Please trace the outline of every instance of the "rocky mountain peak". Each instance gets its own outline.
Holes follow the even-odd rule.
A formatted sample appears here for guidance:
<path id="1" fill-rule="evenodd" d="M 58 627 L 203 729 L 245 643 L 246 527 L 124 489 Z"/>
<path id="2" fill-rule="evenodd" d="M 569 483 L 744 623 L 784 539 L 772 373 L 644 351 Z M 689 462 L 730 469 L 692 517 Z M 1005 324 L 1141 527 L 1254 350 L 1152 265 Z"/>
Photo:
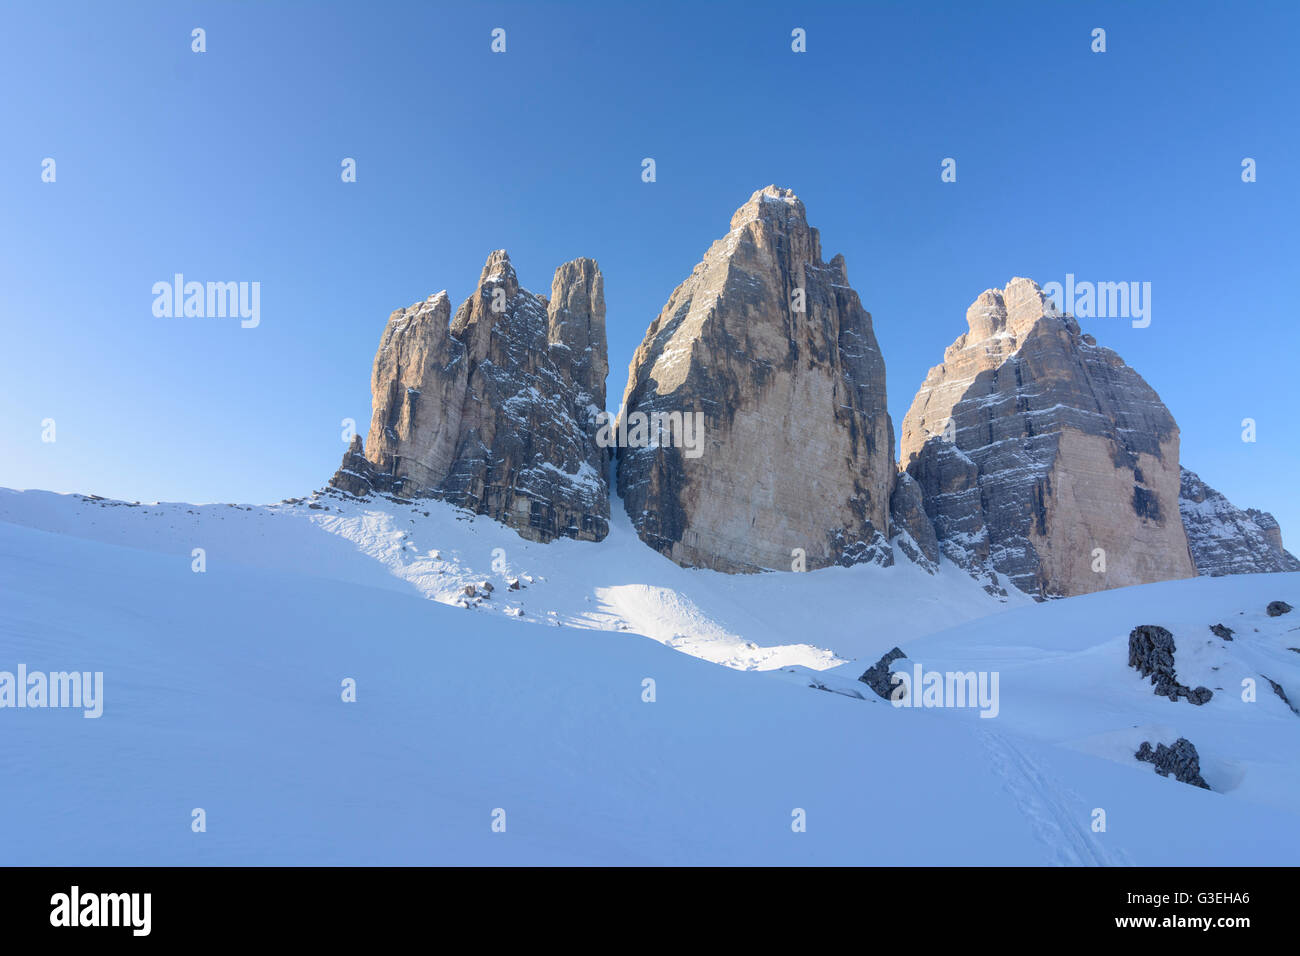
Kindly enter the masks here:
<path id="1" fill-rule="evenodd" d="M 480 274 L 479 287 L 502 285 L 513 293 L 518 291 L 518 281 L 516 273 L 506 249 L 499 249 L 490 252 Z"/>
<path id="2" fill-rule="evenodd" d="M 721 245 L 727 255 L 732 251 L 741 234 L 758 246 L 775 252 L 779 245 L 781 253 L 795 260 L 820 262 L 822 256 L 819 233 L 808 224 L 804 204 L 791 189 L 770 185 L 753 193 L 749 200 L 733 214 L 730 224 L 730 233 L 716 245 Z"/>
<path id="3" fill-rule="evenodd" d="M 756 192 L 731 218 L 731 230 L 714 244 L 653 321 L 631 364 L 620 421 L 673 415 L 701 422 L 701 443 L 695 451 L 663 440 L 618 449 L 618 482 L 629 516 L 642 539 L 680 564 L 734 571 L 789 568 L 800 553 L 808 568 L 861 561 L 890 562 L 890 497 L 894 486 L 893 433 L 885 403 L 885 369 L 868 314 L 846 281 L 843 257 L 824 263 L 817 231 L 808 225 L 803 204 L 791 190 L 770 186 Z"/>
<path id="4" fill-rule="evenodd" d="M 731 219 L 730 228 L 735 231 L 750 222 L 762 220 L 775 224 L 792 225 L 797 223 L 807 227 L 806 211 L 803 203 L 791 189 L 770 185 L 754 192 L 748 200 L 736 210 Z"/>
<path id="5" fill-rule="evenodd" d="M 599 540 L 608 530 L 608 496 L 604 450 L 597 445 L 595 415 L 603 406 L 608 363 L 605 349 L 603 279 L 593 259 L 574 260 L 557 269 L 550 299 L 521 288 L 507 252 L 498 249 L 488 256 L 475 291 L 451 314 L 445 291 L 389 316 L 372 369 L 372 420 L 365 444 L 354 440 L 331 484 L 352 494 L 443 498 L 514 527 L 522 536 L 545 541 L 561 536 Z"/>
<path id="6" fill-rule="evenodd" d="M 1050 303 L 1037 283 L 1030 279 L 1018 277 L 1011 279 L 1004 289 L 987 289 L 968 308 L 966 318 L 969 329 L 967 345 L 1001 336 L 1023 339 L 1044 316 L 1055 315 Z"/>
<path id="7" fill-rule="evenodd" d="M 588 396 L 588 402 L 603 411 L 606 403 L 606 382 L 608 371 L 603 277 L 595 260 L 587 258 L 578 258 L 560 266 L 555 273 L 548 305 L 548 343 L 551 349 L 566 349 L 569 358 L 561 364 L 571 372 L 571 378 Z"/>
<path id="8" fill-rule="evenodd" d="M 1179 513 L 1178 427 L 1154 390 L 1113 351 L 1093 345 L 1073 317 L 1059 313 L 1032 280 L 1020 278 L 981 294 L 967 311 L 968 329 L 944 353 L 944 363 L 930 370 L 903 423 L 901 462 L 918 483 L 945 555 L 983 577 L 995 571 L 1036 597 L 1059 596 L 1194 574 Z"/>

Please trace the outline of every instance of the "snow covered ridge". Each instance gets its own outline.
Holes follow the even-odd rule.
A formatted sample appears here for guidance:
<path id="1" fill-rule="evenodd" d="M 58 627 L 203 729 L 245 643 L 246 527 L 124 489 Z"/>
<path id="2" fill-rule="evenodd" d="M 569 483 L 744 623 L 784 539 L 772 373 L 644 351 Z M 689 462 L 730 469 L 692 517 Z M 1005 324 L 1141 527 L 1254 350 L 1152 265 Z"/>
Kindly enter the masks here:
<path id="1" fill-rule="evenodd" d="M 806 574 L 734 576 L 680 568 L 644 547 L 620 520 L 604 542 L 523 542 L 506 527 L 439 502 L 363 505 L 324 493 L 281 506 L 136 504 L 38 492 L 1 491 L 0 512 L 0 658 L 48 673 L 67 661 L 105 673 L 104 718 L 87 723 L 77 711 L 0 709 L 7 750 L 26 759 L 0 790 L 0 842 L 12 864 L 830 864 L 1085 865 L 1292 864 L 1300 852 L 1300 718 L 1279 694 L 1300 700 L 1300 618 L 1300 579 L 1293 575 L 1197 577 L 1036 604 L 1023 597 L 1003 606 L 951 565 L 932 576 L 914 566 L 831 568 Z M 999 674 L 997 718 L 970 707 L 894 707 L 858 677 L 895 642 L 923 672 Z M 1172 680 L 1214 692 L 1201 706 L 1163 696 L 1128 660 L 1132 630 L 1156 624 L 1172 635 Z M 742 651 L 724 635 L 752 644 L 750 672 L 707 664 L 598 620 L 601 615 L 678 634 L 715 658 Z M 788 656 L 802 639 L 848 662 L 820 669 Z M 455 608 L 456 583 L 492 582 L 489 599 Z M 551 609 L 575 626 L 530 626 Z M 519 603 L 521 622 L 491 611 L 498 602 Z M 194 571 L 194 548 L 204 548 L 205 571 Z M 448 600 L 427 600 L 417 579 Z M 202 809 L 207 830 L 190 829 Z"/>
<path id="2" fill-rule="evenodd" d="M 292 573 L 412 595 L 481 614 L 506 616 L 526 624 L 640 634 L 687 654 L 740 670 L 767 670 L 796 665 L 818 671 L 876 651 L 877 642 L 919 635 L 1006 608 L 952 566 L 933 574 L 907 561 L 893 567 L 861 566 L 804 574 L 741 576 L 681 568 L 642 545 L 621 507 L 613 510 L 609 535 L 599 543 L 561 539 L 547 544 L 522 539 L 506 526 L 440 500 L 398 501 L 376 496 L 366 502 L 329 487 L 309 496 L 272 505 L 131 503 L 86 496 L 0 489 L 0 522 L 167 555 L 210 576 L 231 565 Z"/>
<path id="3" fill-rule="evenodd" d="M 1190 470 L 1183 468 L 1181 474 L 1180 512 L 1198 574 L 1216 576 L 1226 574 L 1263 572 L 1288 572 L 1300 570 L 1300 561 L 1284 549 L 1278 523 L 1271 514 L 1253 509 L 1239 509 Z"/>

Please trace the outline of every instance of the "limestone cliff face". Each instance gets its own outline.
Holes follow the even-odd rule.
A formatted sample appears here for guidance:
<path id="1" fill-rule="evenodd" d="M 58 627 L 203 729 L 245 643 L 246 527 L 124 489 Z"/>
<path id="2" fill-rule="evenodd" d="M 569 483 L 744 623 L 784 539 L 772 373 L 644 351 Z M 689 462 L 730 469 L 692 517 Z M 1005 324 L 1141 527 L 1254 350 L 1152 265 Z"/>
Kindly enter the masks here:
<path id="1" fill-rule="evenodd" d="M 792 551 L 802 548 L 809 568 L 866 561 L 890 563 L 890 498 L 895 479 L 892 425 L 886 408 L 884 363 L 868 315 L 849 283 L 842 256 L 824 263 L 818 231 L 808 226 L 803 203 L 789 190 L 771 186 L 757 192 L 733 216 L 728 234 L 714 243 L 689 277 L 674 291 L 632 359 L 619 421 L 630 426 L 638 415 L 702 414 L 704 440 L 695 453 L 670 440 L 618 449 L 618 486 L 633 524 L 643 540 L 678 563 L 733 572 L 792 568 Z"/>
<path id="2" fill-rule="evenodd" d="M 442 498 L 505 523 L 528 539 L 546 541 L 563 536 L 599 541 L 608 531 L 608 489 L 605 469 L 606 453 L 596 443 L 596 414 L 604 408 L 607 369 L 603 278 L 594 260 L 579 258 L 557 269 L 549 298 L 522 290 L 505 251 L 490 254 L 475 291 L 452 315 L 446 292 L 392 313 L 384 330 L 372 370 L 372 420 L 365 444 L 355 439 L 331 484 L 349 493 Z"/>
<path id="3" fill-rule="evenodd" d="M 985 291 L 966 312 L 969 329 L 946 350 L 943 363 L 930 371 L 903 423 L 900 462 L 922 488 L 924 502 L 945 556 L 996 586 L 991 570 L 1005 575 L 1013 585 L 1039 598 L 1069 595 L 1196 574 L 1179 510 L 1179 432 L 1173 418 L 1150 386 L 1112 351 L 1096 345 L 1071 316 L 1058 314 L 1033 281 L 1014 278 L 1004 290 Z M 1104 553 L 1104 572 L 1100 568 L 1098 548 Z"/>
<path id="4" fill-rule="evenodd" d="M 1300 570 L 1300 561 L 1284 549 L 1279 525 L 1271 514 L 1253 509 L 1240 510 L 1220 493 L 1203 482 L 1195 473 L 1182 468 L 1180 508 L 1197 574 L 1213 576 L 1244 573 L 1287 572 Z"/>
<path id="5" fill-rule="evenodd" d="M 940 547 L 931 521 L 925 510 L 923 496 L 920 486 L 906 471 L 899 473 L 890 499 L 891 513 L 891 537 L 895 546 L 908 558 L 932 573 L 937 570 L 940 559 Z"/>

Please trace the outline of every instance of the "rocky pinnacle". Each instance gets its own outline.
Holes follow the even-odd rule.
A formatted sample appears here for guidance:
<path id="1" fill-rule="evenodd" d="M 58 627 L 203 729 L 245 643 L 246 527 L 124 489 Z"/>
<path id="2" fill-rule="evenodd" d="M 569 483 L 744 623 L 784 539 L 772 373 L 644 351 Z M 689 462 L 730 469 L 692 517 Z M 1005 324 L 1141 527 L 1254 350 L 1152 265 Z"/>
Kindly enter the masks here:
<path id="1" fill-rule="evenodd" d="M 1173 418 L 1152 388 L 1116 354 L 1082 333 L 1073 316 L 1059 314 L 1033 281 L 1017 277 L 1002 290 L 984 291 L 967 311 L 968 329 L 945 351 L 943 363 L 931 369 L 902 423 L 901 465 L 917 480 L 945 557 L 988 580 L 993 570 L 1035 598 L 1062 596 L 1195 575 L 1179 510 L 1179 432 Z"/>
<path id="2" fill-rule="evenodd" d="M 546 541 L 563 536 L 599 541 L 608 531 L 608 494 L 604 451 L 596 445 L 596 414 L 604 408 L 607 368 L 603 279 L 595 261 L 580 258 L 558 268 L 549 298 L 522 289 L 507 253 L 501 249 L 489 255 L 475 291 L 452 315 L 445 291 L 390 315 L 371 371 L 372 419 L 366 442 L 354 441 L 331 484 L 351 494 L 441 498 L 511 526 L 528 539 Z"/>
<path id="3" fill-rule="evenodd" d="M 884 362 L 867 313 L 849 284 L 843 256 L 823 261 L 819 233 L 807 223 L 804 205 L 791 190 L 770 186 L 754 193 L 732 218 L 727 234 L 715 242 L 653 321 L 632 360 L 620 416 L 699 413 L 704 426 L 702 453 L 692 458 L 668 442 L 618 449 L 618 487 L 636 532 L 647 543 L 680 564 L 728 571 L 789 570 L 801 551 L 808 569 L 864 561 L 892 563 L 888 512 L 895 478 L 892 425 L 886 407 Z"/>

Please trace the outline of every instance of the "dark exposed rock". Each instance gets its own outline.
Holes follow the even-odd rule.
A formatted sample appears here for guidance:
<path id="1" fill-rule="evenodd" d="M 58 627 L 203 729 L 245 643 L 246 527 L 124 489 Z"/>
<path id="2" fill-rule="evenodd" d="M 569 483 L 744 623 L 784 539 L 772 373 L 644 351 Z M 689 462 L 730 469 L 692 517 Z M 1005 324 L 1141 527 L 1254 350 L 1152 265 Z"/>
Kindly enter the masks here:
<path id="1" fill-rule="evenodd" d="M 899 647 L 895 647 L 882 657 L 879 661 L 864 672 L 859 681 L 866 683 L 879 697 L 889 700 L 894 687 L 891 681 L 893 661 L 907 657 Z M 906 696 L 905 688 L 901 693 Z"/>
<path id="2" fill-rule="evenodd" d="M 891 534 L 895 545 L 910 559 L 932 573 L 936 570 L 940 559 L 939 544 L 932 524 L 925 511 L 920 485 L 907 472 L 899 472 L 890 501 Z"/>
<path id="3" fill-rule="evenodd" d="M 1265 675 L 1261 675 L 1269 684 L 1276 695 L 1295 713 L 1300 716 L 1300 711 L 1289 699 L 1284 689 L 1281 685 Z"/>
<path id="4" fill-rule="evenodd" d="M 1272 515 L 1255 509 L 1239 509 L 1187 468 L 1181 470 L 1179 507 L 1197 574 L 1211 576 L 1244 573 L 1284 572 L 1300 570 L 1300 561 L 1284 549 L 1279 525 Z"/>
<path id="5" fill-rule="evenodd" d="M 1142 676 L 1157 675 L 1172 677 L 1174 673 L 1174 655 L 1176 648 L 1172 633 L 1163 627 L 1155 625 L 1140 625 L 1132 630 L 1129 637 L 1129 654 L 1128 665 L 1137 668 Z"/>
<path id="6" fill-rule="evenodd" d="M 1210 626 L 1211 632 L 1225 641 L 1232 641 L 1234 632 L 1233 630 L 1220 623 Z"/>
<path id="7" fill-rule="evenodd" d="M 1278 617 L 1290 612 L 1293 610 L 1292 606 L 1284 601 L 1274 601 L 1267 604 L 1266 612 L 1269 617 Z"/>
<path id="8" fill-rule="evenodd" d="M 881 532 L 873 530 L 868 540 L 859 539 L 850 541 L 848 537 L 843 531 L 838 530 L 830 536 L 832 549 L 839 554 L 834 563 L 843 567 L 849 567 L 859 564 L 871 564 L 883 567 L 893 566 L 894 554 L 890 543 Z"/>
<path id="9" fill-rule="evenodd" d="M 445 291 L 390 315 L 375 358 L 371 381 L 373 414 L 367 439 L 354 438 L 331 485 L 356 497 L 377 494 L 396 499 L 439 498 L 505 523 L 527 538 L 546 542 L 560 536 L 601 540 L 608 531 L 608 494 L 605 451 L 596 444 L 597 413 L 604 409 L 607 368 L 603 279 L 594 260 L 580 258 L 557 269 L 549 298 L 522 290 L 508 256 L 500 249 L 489 256 L 475 293 L 459 307 L 453 320 Z"/>
<path id="10" fill-rule="evenodd" d="M 1163 776 L 1173 775 L 1178 781 L 1209 790 L 1212 789 L 1201 776 L 1199 762 L 1199 755 L 1194 745 L 1186 738 L 1179 737 L 1171 747 L 1159 742 L 1154 750 L 1149 742 L 1143 742 L 1134 756 L 1137 760 L 1154 764 L 1157 773 Z"/>
<path id="11" fill-rule="evenodd" d="M 1208 687 L 1200 686 L 1193 689 L 1178 682 L 1175 677 L 1174 657 L 1176 648 L 1173 636 L 1167 629 L 1156 625 L 1140 625 L 1132 630 L 1129 637 L 1129 666 L 1136 668 L 1142 676 L 1149 676 L 1156 695 L 1167 697 L 1174 702 L 1183 697 L 1198 707 L 1212 699 L 1213 693 Z"/>

